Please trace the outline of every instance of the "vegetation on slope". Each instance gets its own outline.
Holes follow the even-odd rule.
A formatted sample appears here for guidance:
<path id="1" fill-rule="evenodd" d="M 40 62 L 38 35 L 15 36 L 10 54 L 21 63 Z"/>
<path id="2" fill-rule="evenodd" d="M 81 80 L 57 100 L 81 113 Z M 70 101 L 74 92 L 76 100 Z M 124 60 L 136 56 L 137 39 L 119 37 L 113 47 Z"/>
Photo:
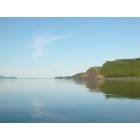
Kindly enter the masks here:
<path id="1" fill-rule="evenodd" d="M 140 77 L 140 58 L 136 59 L 125 59 L 113 61 L 108 61 L 104 64 L 103 65 L 101 69 L 101 74 L 105 76 L 106 77 Z"/>

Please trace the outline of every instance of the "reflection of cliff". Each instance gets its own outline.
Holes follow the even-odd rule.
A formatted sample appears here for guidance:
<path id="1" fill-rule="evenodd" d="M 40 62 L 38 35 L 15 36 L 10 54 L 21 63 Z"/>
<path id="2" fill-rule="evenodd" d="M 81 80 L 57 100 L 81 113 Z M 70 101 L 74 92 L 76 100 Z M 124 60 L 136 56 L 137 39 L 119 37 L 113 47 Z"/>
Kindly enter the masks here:
<path id="1" fill-rule="evenodd" d="M 80 84 L 84 84 L 89 90 L 90 88 L 90 91 L 99 91 L 101 86 L 102 85 L 104 81 L 102 80 L 94 80 L 90 79 L 92 80 L 88 79 L 82 79 L 80 80 L 74 80 L 76 81 Z"/>
<path id="2" fill-rule="evenodd" d="M 107 81 L 99 80 L 78 80 L 77 82 L 81 84 L 83 84 L 89 89 L 91 90 L 89 91 L 102 91 L 108 99 L 110 97 L 114 97 L 118 98 L 118 97 L 134 99 L 140 99 L 140 81 L 136 80 L 105 80 Z"/>

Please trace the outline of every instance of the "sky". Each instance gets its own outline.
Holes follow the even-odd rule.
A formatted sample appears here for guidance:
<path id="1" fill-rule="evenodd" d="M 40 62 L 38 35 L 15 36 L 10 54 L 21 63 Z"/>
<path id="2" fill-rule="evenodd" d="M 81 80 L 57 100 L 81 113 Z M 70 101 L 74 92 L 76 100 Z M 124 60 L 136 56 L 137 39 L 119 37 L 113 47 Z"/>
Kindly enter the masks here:
<path id="1" fill-rule="evenodd" d="M 63 76 L 72 75 L 81 72 L 86 71 L 90 67 L 97 66 L 101 66 L 105 61 L 109 61 L 117 59 L 130 58 L 135 58 L 140 57 L 140 18 L 78 18 L 58 18 L 0 18 L 0 75 L 8 76 L 27 77 L 32 77 L 49 78 L 57 76 Z"/>

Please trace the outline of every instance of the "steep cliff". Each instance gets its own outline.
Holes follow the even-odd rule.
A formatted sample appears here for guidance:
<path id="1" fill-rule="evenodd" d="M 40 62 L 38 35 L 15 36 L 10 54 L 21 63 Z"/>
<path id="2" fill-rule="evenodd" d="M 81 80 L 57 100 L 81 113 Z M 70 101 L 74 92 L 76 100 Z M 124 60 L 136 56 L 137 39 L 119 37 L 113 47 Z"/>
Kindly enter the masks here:
<path id="1" fill-rule="evenodd" d="M 75 74 L 77 75 L 72 76 L 73 78 L 80 79 L 91 79 L 95 78 L 93 79 L 101 77 L 100 70 L 102 68 L 98 67 L 93 67 L 89 68 L 86 72 Z"/>

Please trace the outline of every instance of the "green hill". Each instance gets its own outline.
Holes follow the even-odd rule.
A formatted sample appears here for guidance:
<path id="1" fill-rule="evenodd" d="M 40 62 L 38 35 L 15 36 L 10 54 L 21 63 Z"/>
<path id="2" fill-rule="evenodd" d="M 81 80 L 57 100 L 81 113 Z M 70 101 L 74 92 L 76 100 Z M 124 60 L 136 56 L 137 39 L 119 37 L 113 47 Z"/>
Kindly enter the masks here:
<path id="1" fill-rule="evenodd" d="M 89 68 L 86 72 L 79 73 L 74 75 L 68 78 L 81 79 L 92 79 L 108 77 L 140 77 L 140 58 L 135 58 L 137 59 L 122 59 L 118 60 L 110 61 L 105 62 L 102 67 L 93 67 Z M 64 76 L 63 78 L 65 78 Z"/>
<path id="2" fill-rule="evenodd" d="M 140 58 L 136 59 L 124 59 L 112 61 L 108 61 L 104 64 L 103 65 L 101 69 L 101 74 L 106 77 L 140 77 Z"/>

